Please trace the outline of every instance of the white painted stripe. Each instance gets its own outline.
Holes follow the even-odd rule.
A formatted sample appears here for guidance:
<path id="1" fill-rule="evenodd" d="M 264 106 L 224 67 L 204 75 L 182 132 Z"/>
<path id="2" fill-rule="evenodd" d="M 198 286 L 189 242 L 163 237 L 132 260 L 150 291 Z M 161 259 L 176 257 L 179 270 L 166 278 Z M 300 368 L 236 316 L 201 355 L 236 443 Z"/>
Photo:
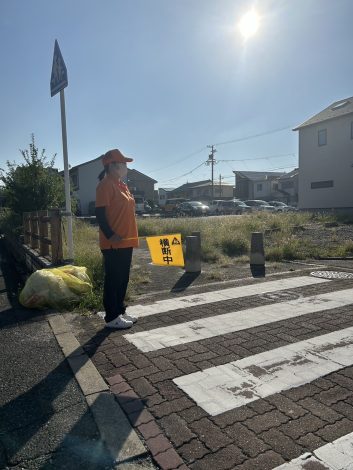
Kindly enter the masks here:
<path id="1" fill-rule="evenodd" d="M 353 289 L 345 290 L 285 301 L 279 303 L 247 309 L 209 317 L 174 325 L 131 334 L 123 335 L 127 340 L 132 343 L 143 352 L 148 352 L 168 347 L 200 340 L 234 332 L 282 320 L 353 304 Z"/>
<path id="2" fill-rule="evenodd" d="M 342 437 L 315 450 L 313 454 L 307 453 L 302 455 L 296 459 L 275 468 L 274 470 L 303 470 L 313 468 L 311 469 L 324 470 L 353 470 L 353 433 L 350 433 Z"/>
<path id="3" fill-rule="evenodd" d="M 209 292 L 191 295 L 177 298 L 158 301 L 147 305 L 136 305 L 128 307 L 127 311 L 132 313 L 138 317 L 143 317 L 166 312 L 172 310 L 194 306 L 202 305 L 213 302 L 217 302 L 232 299 L 241 298 L 247 296 L 263 294 L 273 292 L 280 290 L 295 288 L 329 282 L 329 280 L 310 276 L 301 276 L 273 281 L 261 282 L 255 279 L 254 284 Z"/>
<path id="4" fill-rule="evenodd" d="M 327 374 L 353 364 L 353 327 L 349 328 L 271 350 L 223 365 L 210 368 L 203 371 L 176 378 L 174 382 L 200 406 L 207 412 L 214 416 L 267 396 L 295 387 L 301 386 Z"/>

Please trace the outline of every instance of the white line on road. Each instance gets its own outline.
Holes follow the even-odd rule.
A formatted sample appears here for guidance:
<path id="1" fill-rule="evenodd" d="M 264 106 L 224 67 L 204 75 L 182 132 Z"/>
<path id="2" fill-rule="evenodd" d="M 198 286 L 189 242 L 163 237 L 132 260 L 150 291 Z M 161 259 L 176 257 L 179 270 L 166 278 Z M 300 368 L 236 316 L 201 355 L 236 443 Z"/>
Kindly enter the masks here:
<path id="1" fill-rule="evenodd" d="M 318 295 L 285 301 L 279 303 L 247 309 L 209 317 L 169 326 L 131 334 L 124 335 L 125 338 L 143 352 L 148 352 L 164 348 L 218 336 L 270 323 L 321 311 L 337 308 L 353 304 L 353 289 L 347 289 Z"/>
<path id="2" fill-rule="evenodd" d="M 136 305 L 128 307 L 128 311 L 139 317 L 143 317 L 166 312 L 172 310 L 194 306 L 203 305 L 209 303 L 239 298 L 247 296 L 263 294 L 281 290 L 301 287 L 329 282 L 329 280 L 320 278 L 316 278 L 308 276 L 301 276 L 299 277 L 287 278 L 275 281 L 259 282 L 258 281 L 253 284 L 244 286 L 230 288 L 170 299 L 158 301 L 147 305 Z"/>
<path id="3" fill-rule="evenodd" d="M 350 433 L 342 437 L 315 450 L 313 454 L 309 453 L 304 454 L 299 457 L 298 458 L 277 467 L 273 470 L 303 470 L 313 468 L 311 469 L 324 470 L 353 470 L 353 433 Z"/>
<path id="4" fill-rule="evenodd" d="M 347 366 L 353 365 L 353 326 L 342 330 L 319 336 L 241 359 L 227 364 L 210 368 L 203 371 L 176 378 L 172 380 L 201 407 L 207 412 L 214 416 L 267 396 L 286 390 L 306 384 L 318 378 Z"/>

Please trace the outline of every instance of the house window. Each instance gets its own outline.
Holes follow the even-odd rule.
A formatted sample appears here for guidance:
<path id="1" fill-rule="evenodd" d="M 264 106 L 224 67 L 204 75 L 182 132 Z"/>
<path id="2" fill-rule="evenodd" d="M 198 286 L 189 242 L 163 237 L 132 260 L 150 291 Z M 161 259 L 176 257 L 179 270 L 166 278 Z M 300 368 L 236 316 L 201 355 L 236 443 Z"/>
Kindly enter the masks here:
<path id="1" fill-rule="evenodd" d="M 264 185 L 260 184 L 257 184 L 257 191 L 260 191 L 258 192 L 262 191 L 262 186 Z"/>
<path id="2" fill-rule="evenodd" d="M 311 184 L 311 189 L 327 188 L 334 187 L 333 180 L 327 180 L 329 181 L 325 181 L 313 182 Z"/>
<path id="3" fill-rule="evenodd" d="M 273 189 L 274 191 L 278 191 L 278 187 L 279 187 L 278 183 L 274 183 L 273 185 Z"/>
<path id="4" fill-rule="evenodd" d="M 318 144 L 319 146 L 323 146 L 327 144 L 327 129 L 323 129 L 318 131 Z"/>

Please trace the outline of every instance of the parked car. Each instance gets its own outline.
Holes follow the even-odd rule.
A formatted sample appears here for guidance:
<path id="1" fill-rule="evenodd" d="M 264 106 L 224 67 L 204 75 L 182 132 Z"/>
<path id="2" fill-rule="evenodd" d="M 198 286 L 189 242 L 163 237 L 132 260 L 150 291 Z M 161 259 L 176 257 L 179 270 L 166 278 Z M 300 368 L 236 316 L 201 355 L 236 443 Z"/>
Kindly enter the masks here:
<path id="1" fill-rule="evenodd" d="M 247 206 L 244 202 L 237 200 L 232 200 L 230 201 L 223 201 L 219 208 L 220 214 L 228 215 L 241 214 L 252 211 L 251 207 Z"/>
<path id="2" fill-rule="evenodd" d="M 269 204 L 275 207 L 276 211 L 280 212 L 297 211 L 297 208 L 288 205 L 280 201 L 270 201 Z"/>
<path id="3" fill-rule="evenodd" d="M 144 204 L 144 209 L 146 213 L 150 213 L 152 212 L 152 208 L 148 202 L 146 200 Z"/>
<path id="4" fill-rule="evenodd" d="M 170 198 L 172 199 L 167 199 L 165 204 L 166 205 L 162 206 L 163 214 L 167 216 L 170 215 L 168 216 L 176 215 L 177 213 L 177 207 L 182 203 L 188 200 L 184 198 Z"/>
<path id="5" fill-rule="evenodd" d="M 277 211 L 276 210 L 274 206 L 269 205 L 269 203 L 265 201 L 261 200 L 247 200 L 245 201 L 244 201 L 246 205 L 250 206 L 253 210 L 273 212 Z"/>
<path id="6" fill-rule="evenodd" d="M 146 212 L 147 212 L 147 208 L 148 206 L 150 210 L 151 209 L 147 202 L 142 196 L 134 196 L 135 202 L 135 210 L 136 214 L 142 214 Z"/>
<path id="7" fill-rule="evenodd" d="M 212 200 L 209 205 L 211 215 L 212 214 L 216 214 L 214 215 L 221 214 L 222 212 L 221 208 L 223 203 L 227 201 L 221 200 Z"/>
<path id="8" fill-rule="evenodd" d="M 210 211 L 210 207 L 206 205 L 199 201 L 187 201 L 189 202 L 184 202 L 179 205 L 177 209 L 178 211 L 178 215 L 183 216 L 204 216 L 209 215 Z"/>

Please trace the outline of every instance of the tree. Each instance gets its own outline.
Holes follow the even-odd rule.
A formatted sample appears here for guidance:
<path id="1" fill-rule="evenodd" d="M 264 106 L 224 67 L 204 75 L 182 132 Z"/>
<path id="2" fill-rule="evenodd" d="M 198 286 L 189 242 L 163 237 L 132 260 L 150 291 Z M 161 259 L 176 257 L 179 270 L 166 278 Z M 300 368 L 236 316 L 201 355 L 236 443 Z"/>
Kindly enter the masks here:
<path id="1" fill-rule="evenodd" d="M 6 200 L 6 205 L 15 213 L 20 215 L 25 212 L 41 210 L 45 210 L 51 207 L 65 207 L 65 198 L 64 179 L 54 167 L 56 154 L 48 161 L 43 148 L 39 154 L 39 149 L 36 147 L 34 134 L 32 134 L 29 149 L 19 151 L 26 162 L 20 165 L 7 161 L 7 171 L 2 173 L 0 178 L 3 183 Z"/>

